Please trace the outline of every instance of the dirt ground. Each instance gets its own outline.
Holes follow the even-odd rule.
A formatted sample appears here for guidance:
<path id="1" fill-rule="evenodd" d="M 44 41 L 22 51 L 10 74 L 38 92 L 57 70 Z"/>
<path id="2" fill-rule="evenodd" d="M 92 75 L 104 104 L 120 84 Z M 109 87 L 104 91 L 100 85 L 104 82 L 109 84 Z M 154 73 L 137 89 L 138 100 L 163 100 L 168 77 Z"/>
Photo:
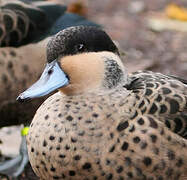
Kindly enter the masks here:
<path id="1" fill-rule="evenodd" d="M 102 0 L 85 0 L 85 2 L 88 7 L 87 11 L 89 19 L 97 23 L 102 25 L 104 28 L 117 43 L 119 43 L 120 48 L 127 54 L 123 57 L 124 63 L 127 68 L 129 72 L 146 69 L 147 70 L 151 70 L 157 72 L 161 72 L 165 74 L 170 74 L 179 76 L 182 78 L 187 79 L 187 32 L 176 31 L 166 30 L 159 32 L 151 31 L 147 24 L 147 18 L 149 18 L 150 14 L 154 12 L 157 13 L 163 12 L 167 4 L 172 2 L 168 0 Z M 28 169 L 27 170 L 29 171 L 25 173 L 25 177 L 19 178 L 24 180 L 33 179 L 32 175 Z M 187 7 L 187 0 L 181 0 L 179 1 L 172 1 L 184 6 Z M 76 0 L 68 0 L 69 3 Z"/>

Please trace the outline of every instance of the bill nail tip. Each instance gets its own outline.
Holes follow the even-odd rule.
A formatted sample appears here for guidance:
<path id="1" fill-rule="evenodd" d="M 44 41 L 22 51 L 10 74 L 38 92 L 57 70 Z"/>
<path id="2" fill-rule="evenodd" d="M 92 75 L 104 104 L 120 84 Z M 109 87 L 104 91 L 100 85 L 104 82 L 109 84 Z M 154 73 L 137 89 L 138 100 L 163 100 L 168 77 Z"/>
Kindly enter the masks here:
<path id="1" fill-rule="evenodd" d="M 20 95 L 15 99 L 19 102 L 24 102 L 24 97 L 23 99 L 21 95 Z"/>

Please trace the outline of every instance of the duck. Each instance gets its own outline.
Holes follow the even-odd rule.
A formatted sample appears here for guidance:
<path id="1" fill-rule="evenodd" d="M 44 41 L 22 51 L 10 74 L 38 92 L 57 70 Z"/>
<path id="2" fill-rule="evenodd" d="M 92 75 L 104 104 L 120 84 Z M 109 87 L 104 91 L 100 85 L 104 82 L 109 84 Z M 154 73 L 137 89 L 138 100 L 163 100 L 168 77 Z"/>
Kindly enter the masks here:
<path id="1" fill-rule="evenodd" d="M 42 97 L 58 89 L 58 91 L 45 100 L 36 112 L 29 129 L 27 137 L 27 143 L 29 159 L 32 167 L 37 176 L 42 180 L 66 179 L 71 180 L 105 179 L 109 180 L 148 179 L 173 179 L 183 180 L 187 178 L 187 148 L 186 131 L 187 81 L 177 77 L 149 71 L 139 71 L 129 74 L 119 55 L 119 50 L 105 31 L 100 28 L 87 26 L 76 26 L 67 28 L 59 32 L 50 39 L 47 45 L 46 56 L 46 65 L 42 74 L 38 81 L 18 96 L 17 100 L 21 102 L 31 99 Z"/>
<path id="2" fill-rule="evenodd" d="M 20 0 L 9 0 L 11 1 L 6 1 L 1 4 L 0 8 L 0 12 L 2 21 L 0 24 L 0 32 L 1 30 L 0 39 L 0 47 L 19 47 L 28 44 L 32 43 L 36 43 L 44 39 L 48 36 L 51 36 L 55 34 L 63 28 L 66 28 L 71 26 L 82 25 L 90 25 L 99 26 L 99 25 L 86 19 L 86 8 L 83 2 L 78 2 L 70 3 L 66 7 L 65 3 L 60 3 L 40 1 Z"/>
<path id="3" fill-rule="evenodd" d="M 34 113 L 36 109 L 41 102 L 40 100 L 35 101 L 29 104 L 25 104 L 25 110 L 24 113 L 22 107 L 14 100 L 20 90 L 28 87 L 28 84 L 32 83 L 41 75 L 36 72 L 39 72 L 42 68 L 45 61 L 45 45 L 48 40 L 48 32 L 57 19 L 63 15 L 67 9 L 65 5 L 57 4 L 56 3 L 39 1 L 35 2 L 31 1 L 12 0 L 8 1 L 2 1 L 0 8 L 0 16 L 1 20 L 0 27 L 0 71 L 0 84 L 1 88 L 0 93 L 1 93 L 0 100 L 0 117 L 1 115 L 0 127 L 16 125 L 23 123 L 28 124 Z M 21 113 L 24 116 L 17 116 Z M 30 56 L 27 54 L 30 53 Z"/>
<path id="4" fill-rule="evenodd" d="M 23 112 L 23 106 L 15 101 L 15 99 L 20 90 L 28 87 L 32 83 L 37 80 L 40 75 L 38 71 L 42 69 L 45 63 L 45 59 L 46 55 L 44 46 L 45 47 L 49 39 L 50 38 L 46 38 L 38 43 L 33 43 L 16 48 L 17 47 L 4 47 L 0 48 L 0 87 L 1 85 L 0 94 L 1 94 L 0 99 L 0 114 L 1 118 L 0 123 L 0 127 L 16 125 L 24 123 L 25 124 L 29 124 L 30 120 L 37 108 L 41 102 L 37 100 L 30 103 L 25 103 Z"/>
<path id="5" fill-rule="evenodd" d="M 0 75 L 0 84 L 1 88 L 0 93 L 4 95 L 0 97 L 0 114 L 1 118 L 0 123 L 0 127 L 16 125 L 23 123 L 27 125 L 29 124 L 34 114 L 38 107 L 42 102 L 42 100 L 36 100 L 29 103 L 24 103 L 24 112 L 23 109 L 23 105 L 18 103 L 15 101 L 17 94 L 27 88 L 30 84 L 35 82 L 39 76 L 45 63 L 45 48 L 50 36 L 67 27 L 80 25 L 99 26 L 99 25 L 86 19 L 86 17 L 81 16 L 72 11 L 66 11 L 67 7 L 64 5 L 51 2 L 39 1 L 34 2 L 32 1 L 18 1 L 12 0 L 7 2 L 5 1 L 0 8 L 0 12 L 2 9 L 2 17 L 10 17 L 8 18 L 3 18 L 7 21 L 2 21 L 0 25 L 4 30 L 9 25 L 10 21 L 14 22 L 15 26 L 4 31 L 0 36 Z M 25 14 L 25 19 L 23 22 L 23 26 L 19 27 L 18 19 L 21 19 L 20 14 Z M 10 35 L 15 34 L 16 31 L 20 36 L 19 41 L 16 40 Z M 31 24 L 36 28 L 22 28 L 30 25 L 25 24 Z M 24 34 L 19 28 L 28 29 Z M 41 24 L 37 22 L 41 20 Z"/>
<path id="6" fill-rule="evenodd" d="M 0 83 L 1 87 L 0 92 L 1 93 L 0 100 L 0 118 L 1 116 L 0 124 L 0 128 L 5 127 L 22 124 L 29 125 L 34 114 L 37 109 L 42 102 L 42 99 L 38 101 L 37 99 L 33 102 L 22 104 L 18 103 L 14 100 L 17 92 L 18 94 L 20 90 L 26 88 L 29 84 L 34 82 L 40 75 L 38 71 L 42 69 L 45 62 L 45 50 L 44 48 L 47 43 L 49 38 L 47 38 L 37 43 L 29 44 L 17 48 L 13 47 L 6 47 L 0 48 Z M 2 179 L 2 174 L 11 177 L 15 178 L 21 175 L 25 168 L 28 163 L 28 156 L 25 136 L 22 136 L 22 142 L 20 146 L 19 154 L 15 157 L 9 157 L 10 160 L 0 161 L 0 179 Z M 31 53 L 31 55 L 27 54 Z M 4 156 L 4 154 L 1 155 Z"/>
<path id="7" fill-rule="evenodd" d="M 3 17 L 7 17 L 11 18 L 1 22 L 0 27 L 7 27 L 11 20 L 15 25 L 13 29 L 9 29 L 0 34 L 0 42 L 1 46 L 0 51 L 0 84 L 1 88 L 0 93 L 1 93 L 0 100 L 0 127 L 24 124 L 26 126 L 30 124 L 35 112 L 45 99 L 37 99 L 31 102 L 22 104 L 18 103 L 15 99 L 18 93 L 28 87 L 32 83 L 37 80 L 44 65 L 46 57 L 45 50 L 49 37 L 57 33 L 58 31 L 70 26 L 87 25 L 99 26 L 99 25 L 75 13 L 79 13 L 80 12 L 66 11 L 65 12 L 66 6 L 50 2 L 45 2 L 39 1 L 35 2 L 31 1 L 5 1 L 0 8 Z M 21 145 L 20 146 L 20 154 L 11 160 L 0 162 L 0 174 L 8 175 L 11 178 L 19 178 L 23 172 L 29 174 L 26 172 L 29 166 L 25 141 L 25 136 L 23 136 Z M 36 28 L 29 28 L 24 36 L 17 21 L 24 14 L 26 15 L 21 18 L 27 18 L 23 21 L 22 28 L 30 24 Z M 20 38 L 19 42 L 10 36 L 15 32 L 19 32 Z M 32 179 L 36 178 L 34 174 L 31 176 L 32 172 L 28 171 Z M 43 29 L 45 25 L 46 30 L 42 32 L 41 26 Z M 37 23 L 40 19 L 42 23 Z M 27 164 L 27 169 L 24 169 Z"/>
<path id="8" fill-rule="evenodd" d="M 12 0 L 8 1 L 5 1 L 1 3 L 0 10 L 1 17 L 0 29 L 1 33 L 0 34 L 0 46 L 3 47 L 11 46 L 12 47 L 17 47 L 28 44 L 33 42 L 37 42 L 41 40 L 41 37 L 45 37 L 49 30 L 58 18 L 64 14 L 67 9 L 68 8 L 64 5 L 51 2 L 36 1 L 20 0 Z"/>

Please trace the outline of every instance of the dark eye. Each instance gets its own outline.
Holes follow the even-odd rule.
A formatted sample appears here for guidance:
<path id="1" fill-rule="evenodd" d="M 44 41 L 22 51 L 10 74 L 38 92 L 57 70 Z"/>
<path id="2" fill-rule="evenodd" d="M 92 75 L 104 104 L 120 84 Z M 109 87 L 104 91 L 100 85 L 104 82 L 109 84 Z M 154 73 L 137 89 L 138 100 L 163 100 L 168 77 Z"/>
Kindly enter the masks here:
<path id="1" fill-rule="evenodd" d="M 84 50 L 84 44 L 79 44 L 75 46 L 76 51 L 80 52 Z"/>

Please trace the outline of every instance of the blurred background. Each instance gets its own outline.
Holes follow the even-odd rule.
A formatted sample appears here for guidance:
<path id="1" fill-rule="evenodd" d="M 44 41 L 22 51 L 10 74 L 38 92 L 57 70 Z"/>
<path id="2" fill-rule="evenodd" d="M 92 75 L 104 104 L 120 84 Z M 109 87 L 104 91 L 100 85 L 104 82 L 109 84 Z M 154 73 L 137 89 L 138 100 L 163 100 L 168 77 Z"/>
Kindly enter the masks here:
<path id="1" fill-rule="evenodd" d="M 100 0 L 91 1 L 86 1 L 88 7 L 87 12 L 90 19 L 104 26 L 105 30 L 109 33 L 112 38 L 118 42 L 120 47 L 127 55 L 123 58 L 124 62 L 129 71 L 133 71 L 145 69 L 180 76 L 187 79 L 187 28 L 186 15 L 187 1 L 183 0 L 184 1 L 154 0 L 103 0 L 101 4 Z"/>
<path id="2" fill-rule="evenodd" d="M 65 5 L 67 8 L 67 12 L 75 13 L 101 26 L 108 33 L 118 46 L 122 54 L 122 58 L 125 65 L 129 72 L 140 70 L 149 70 L 166 74 L 175 75 L 187 80 L 187 1 L 185 0 L 176 1 L 164 0 L 86 0 L 51 0 L 51 2 Z M 17 127 L 5 128 L 0 129 L 0 152 L 3 152 L 1 156 L 16 156 L 19 152 L 19 148 L 21 140 L 20 132 L 21 126 L 15 126 Z M 8 126 L 1 123 L 9 118 L 11 114 L 6 114 L 1 109 L 1 105 L 2 101 L 0 97 L 0 127 Z M 16 122 L 11 124 L 13 125 L 24 124 L 24 121 L 20 121 L 16 114 L 13 114 L 9 120 L 16 119 Z M 12 100 L 16 98 L 16 95 L 29 85 L 25 85 L 21 88 L 18 88 L 11 100 L 7 99 L 12 103 Z M 16 0 L 0 0 L 0 7 L 4 6 L 4 3 L 11 2 L 16 2 Z M 3 22 L 1 16 L 2 11 L 0 11 L 0 29 Z M 40 102 L 33 110 L 31 115 L 28 117 L 32 117 Z M 9 47 L 4 47 L 4 49 L 0 48 L 0 54 Z M 19 49 L 12 49 L 17 53 L 21 52 L 21 48 Z M 43 45 L 40 54 L 44 53 L 45 49 Z M 21 179 L 28 179 L 24 173 Z M 34 83 L 36 78 L 31 78 Z M 30 0 L 23 0 L 23 2 L 27 2 Z M 29 79 L 25 79 L 26 83 Z M 45 59 L 44 57 L 42 63 L 43 63 Z M 11 122 L 7 125 L 10 126 Z M 30 81 L 28 84 L 32 84 Z M 16 109 L 15 112 L 19 112 Z"/>

